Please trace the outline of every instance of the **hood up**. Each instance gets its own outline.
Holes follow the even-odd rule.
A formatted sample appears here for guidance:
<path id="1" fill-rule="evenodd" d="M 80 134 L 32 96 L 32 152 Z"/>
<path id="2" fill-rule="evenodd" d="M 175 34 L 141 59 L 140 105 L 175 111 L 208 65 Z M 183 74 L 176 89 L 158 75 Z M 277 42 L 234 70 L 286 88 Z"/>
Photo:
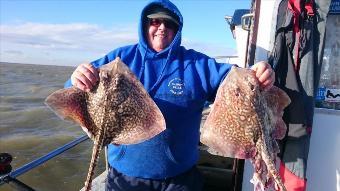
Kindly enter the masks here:
<path id="1" fill-rule="evenodd" d="M 181 43 L 181 33 L 183 25 L 183 18 L 180 12 L 176 6 L 171 2 L 167 0 L 152 0 L 145 6 L 141 13 L 141 17 L 139 23 L 139 50 L 140 50 L 143 57 L 149 52 L 150 53 L 152 52 L 159 55 L 168 54 L 173 54 L 179 47 Z M 169 10 L 174 13 L 178 17 L 179 21 L 179 25 L 178 30 L 171 44 L 165 49 L 158 53 L 155 51 L 150 47 L 148 45 L 145 32 L 144 30 L 144 26 L 146 22 L 146 14 L 149 8 L 153 6 L 158 5 L 163 7 Z"/>

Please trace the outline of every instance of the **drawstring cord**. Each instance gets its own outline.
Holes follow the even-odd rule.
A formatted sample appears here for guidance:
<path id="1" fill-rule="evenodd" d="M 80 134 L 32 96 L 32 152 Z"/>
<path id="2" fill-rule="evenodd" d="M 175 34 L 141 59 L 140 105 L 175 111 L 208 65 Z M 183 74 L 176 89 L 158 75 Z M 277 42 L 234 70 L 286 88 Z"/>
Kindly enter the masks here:
<path id="1" fill-rule="evenodd" d="M 164 75 L 164 72 L 170 60 L 171 56 L 172 50 L 169 50 L 169 52 L 167 56 L 166 61 L 162 68 L 160 75 L 157 79 L 155 83 L 151 86 L 151 88 L 147 90 L 150 95 L 150 92 L 159 84 L 161 80 Z M 149 48 L 147 47 L 143 57 L 143 60 L 141 68 L 139 72 L 138 77 L 139 81 L 143 83 L 145 81 L 143 80 L 142 82 L 142 76 L 145 69 L 145 67 L 146 57 L 149 50 Z"/>
<path id="2" fill-rule="evenodd" d="M 143 60 L 141 68 L 139 72 L 138 77 L 139 81 L 142 82 L 141 80 L 143 79 L 141 79 L 145 68 L 146 56 L 148 51 L 148 47 L 147 47 L 143 57 L 142 58 Z"/>
<path id="3" fill-rule="evenodd" d="M 170 55 L 171 57 L 172 50 L 170 49 L 168 54 L 166 60 L 165 64 L 164 64 L 159 77 L 158 77 L 156 82 L 154 84 L 150 89 L 151 90 L 148 90 L 149 93 L 159 84 L 164 75 L 164 72 L 170 60 Z"/>

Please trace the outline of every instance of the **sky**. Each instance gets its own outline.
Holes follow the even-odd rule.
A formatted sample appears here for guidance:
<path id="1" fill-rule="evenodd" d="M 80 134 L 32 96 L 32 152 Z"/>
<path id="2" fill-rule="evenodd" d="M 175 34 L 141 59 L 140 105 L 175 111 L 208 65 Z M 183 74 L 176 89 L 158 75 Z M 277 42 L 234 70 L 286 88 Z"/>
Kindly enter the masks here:
<path id="1" fill-rule="evenodd" d="M 141 11 L 148 2 L 148 0 L 29 0 L 0 0 L 0 62 L 7 62 L 52 65 L 64 65 L 75 66 L 85 62 L 90 62 L 101 57 L 117 47 L 138 43 L 138 25 Z M 184 25 L 182 33 L 182 45 L 189 49 L 194 49 L 213 57 L 217 56 L 236 55 L 236 44 L 233 38 L 228 25 L 224 18 L 227 15 L 232 16 L 235 9 L 246 9 L 250 7 L 250 0 L 173 0 L 172 2 L 178 7 L 184 18 Z"/>

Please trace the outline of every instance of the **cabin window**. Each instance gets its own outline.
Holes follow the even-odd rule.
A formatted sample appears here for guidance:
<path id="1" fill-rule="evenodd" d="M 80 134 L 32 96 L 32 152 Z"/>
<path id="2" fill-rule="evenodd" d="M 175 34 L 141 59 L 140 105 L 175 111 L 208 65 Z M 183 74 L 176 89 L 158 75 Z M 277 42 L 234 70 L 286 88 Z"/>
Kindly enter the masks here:
<path id="1" fill-rule="evenodd" d="M 336 5 L 332 4 L 330 8 L 330 13 L 328 16 L 326 27 L 325 45 L 324 50 L 323 61 L 321 70 L 319 86 L 318 91 L 316 98 L 316 107 L 323 108 L 331 109 L 340 110 L 340 11 L 339 9 L 340 5 Z"/>

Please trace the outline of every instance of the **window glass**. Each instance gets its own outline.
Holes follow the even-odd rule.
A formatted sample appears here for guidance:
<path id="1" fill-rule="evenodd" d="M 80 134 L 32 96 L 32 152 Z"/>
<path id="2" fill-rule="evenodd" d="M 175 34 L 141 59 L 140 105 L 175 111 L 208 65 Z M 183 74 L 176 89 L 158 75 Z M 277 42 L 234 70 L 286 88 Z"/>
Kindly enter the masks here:
<path id="1" fill-rule="evenodd" d="M 318 93 L 316 99 L 316 107 L 333 109 L 340 110 L 340 14 L 334 15 L 329 15 L 327 20 L 324 53 L 320 79 Z"/>

